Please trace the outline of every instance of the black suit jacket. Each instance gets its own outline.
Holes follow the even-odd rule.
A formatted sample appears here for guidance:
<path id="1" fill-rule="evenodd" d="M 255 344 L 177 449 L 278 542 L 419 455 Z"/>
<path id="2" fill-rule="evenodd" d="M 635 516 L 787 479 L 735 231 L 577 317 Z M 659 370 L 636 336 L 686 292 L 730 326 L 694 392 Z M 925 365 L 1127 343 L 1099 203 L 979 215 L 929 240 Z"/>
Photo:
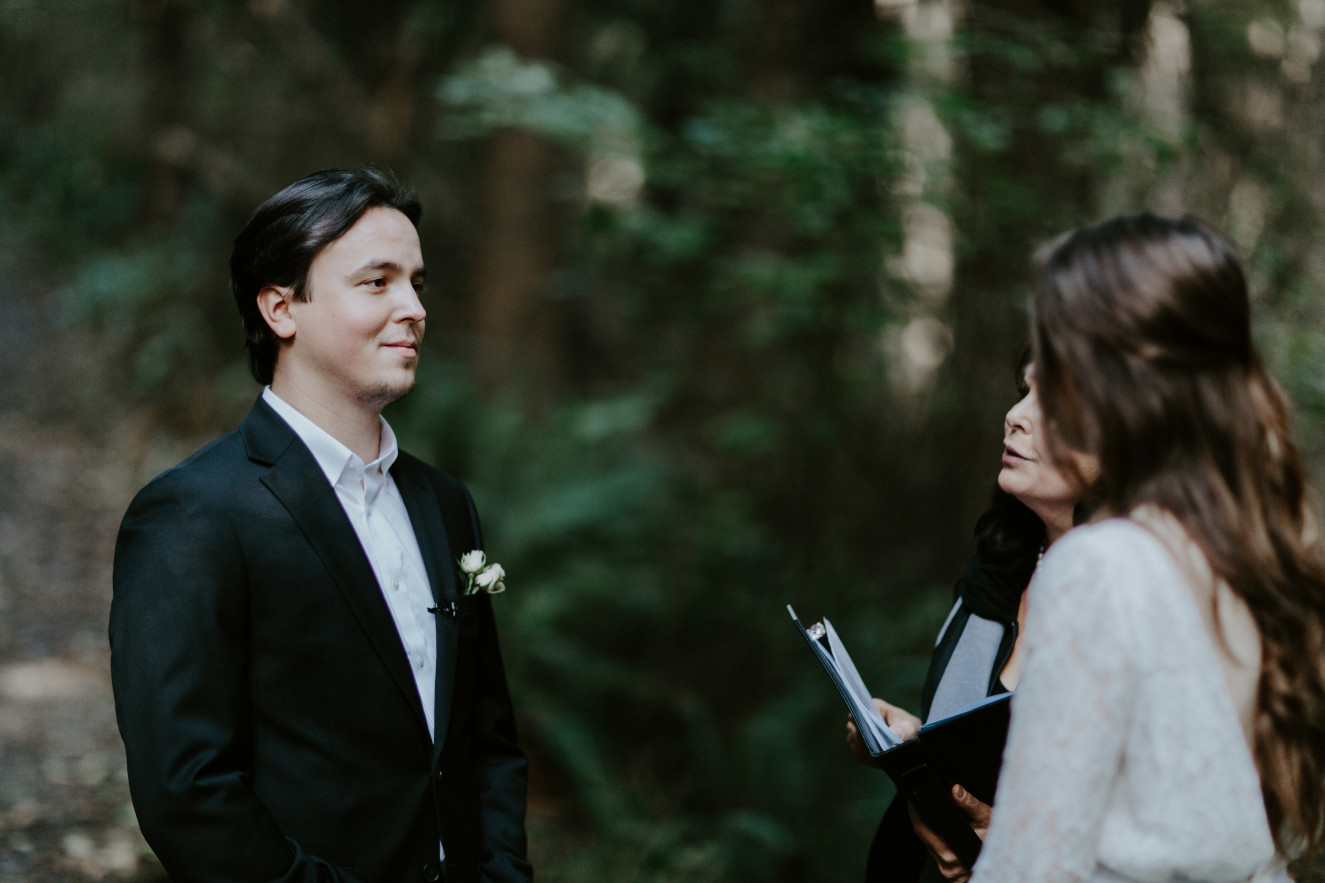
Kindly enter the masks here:
<path id="1" fill-rule="evenodd" d="M 450 883 L 531 880 L 524 833 L 526 762 L 519 748 L 488 595 L 459 597 L 454 560 L 482 543 L 472 501 L 462 484 L 402 452 L 391 470 L 414 527 L 435 597 L 446 610 L 437 614 L 436 738 L 431 740 L 405 651 L 358 537 L 308 448 L 261 399 L 239 427 L 148 484 L 128 508 L 117 542 L 110 633 L 117 716 L 127 755 L 131 793 L 142 831 L 173 879 L 180 881 L 417 881 L 443 878 Z M 445 845 L 445 869 L 438 867 L 438 839 Z"/>

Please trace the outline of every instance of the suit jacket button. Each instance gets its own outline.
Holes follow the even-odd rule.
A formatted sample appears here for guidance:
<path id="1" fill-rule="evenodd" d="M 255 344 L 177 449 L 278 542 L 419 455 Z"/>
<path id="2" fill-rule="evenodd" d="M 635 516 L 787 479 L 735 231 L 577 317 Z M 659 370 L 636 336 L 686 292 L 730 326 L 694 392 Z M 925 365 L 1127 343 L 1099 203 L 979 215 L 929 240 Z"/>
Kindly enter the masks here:
<path id="1" fill-rule="evenodd" d="M 427 862 L 422 869 L 422 879 L 428 883 L 437 883 L 442 880 L 442 874 L 439 862 Z"/>
<path id="2" fill-rule="evenodd" d="M 435 775 L 435 777 L 438 781 L 442 781 L 444 775 L 442 770 L 438 770 Z"/>

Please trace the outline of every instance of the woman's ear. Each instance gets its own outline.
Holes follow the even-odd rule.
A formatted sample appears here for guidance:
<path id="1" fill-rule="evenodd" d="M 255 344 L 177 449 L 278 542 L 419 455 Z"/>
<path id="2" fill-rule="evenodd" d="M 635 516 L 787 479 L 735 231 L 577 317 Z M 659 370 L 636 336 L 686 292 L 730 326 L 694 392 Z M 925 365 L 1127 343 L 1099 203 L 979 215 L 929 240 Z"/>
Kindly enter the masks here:
<path id="1" fill-rule="evenodd" d="M 293 297 L 293 288 L 289 286 L 278 286 L 270 285 L 262 288 L 256 296 L 257 306 L 265 321 L 277 338 L 289 340 L 295 336 L 295 320 L 289 305 Z"/>

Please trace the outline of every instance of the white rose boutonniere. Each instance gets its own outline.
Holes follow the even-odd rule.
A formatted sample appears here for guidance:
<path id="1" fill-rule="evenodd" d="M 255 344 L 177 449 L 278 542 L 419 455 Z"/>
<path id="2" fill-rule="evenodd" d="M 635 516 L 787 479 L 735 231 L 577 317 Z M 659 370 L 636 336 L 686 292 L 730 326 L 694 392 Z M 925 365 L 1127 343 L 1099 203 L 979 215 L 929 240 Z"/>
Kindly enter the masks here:
<path id="1" fill-rule="evenodd" d="M 505 570 L 498 562 L 487 563 L 485 553 L 480 550 L 473 550 L 462 555 L 459 560 L 459 567 L 465 580 L 464 595 L 480 593 L 497 594 L 505 591 Z"/>
<path id="2" fill-rule="evenodd" d="M 481 550 L 474 550 L 466 553 L 459 558 L 459 566 L 461 570 L 467 577 L 476 574 L 482 570 L 486 563 L 486 558 L 485 553 Z"/>

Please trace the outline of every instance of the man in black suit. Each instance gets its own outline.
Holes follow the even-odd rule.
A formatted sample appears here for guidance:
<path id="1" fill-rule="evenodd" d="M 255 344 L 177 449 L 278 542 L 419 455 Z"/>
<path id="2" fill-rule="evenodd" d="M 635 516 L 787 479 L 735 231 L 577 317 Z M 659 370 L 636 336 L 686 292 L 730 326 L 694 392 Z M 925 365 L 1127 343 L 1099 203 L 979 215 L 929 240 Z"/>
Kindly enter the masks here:
<path id="1" fill-rule="evenodd" d="M 412 389 L 425 317 L 417 200 L 387 177 L 369 169 L 323 171 L 291 185 L 259 207 L 237 238 L 231 260 L 231 286 L 244 321 L 251 367 L 265 390 L 241 426 L 154 480 L 134 499 L 123 521 L 116 550 L 110 632 L 117 717 L 126 748 L 132 798 L 143 833 L 174 881 L 436 881 L 531 881 L 524 829 L 526 762 L 519 748 L 488 593 L 467 594 L 454 562 L 482 545 L 474 504 L 462 484 L 399 450 L 380 410 Z"/>

